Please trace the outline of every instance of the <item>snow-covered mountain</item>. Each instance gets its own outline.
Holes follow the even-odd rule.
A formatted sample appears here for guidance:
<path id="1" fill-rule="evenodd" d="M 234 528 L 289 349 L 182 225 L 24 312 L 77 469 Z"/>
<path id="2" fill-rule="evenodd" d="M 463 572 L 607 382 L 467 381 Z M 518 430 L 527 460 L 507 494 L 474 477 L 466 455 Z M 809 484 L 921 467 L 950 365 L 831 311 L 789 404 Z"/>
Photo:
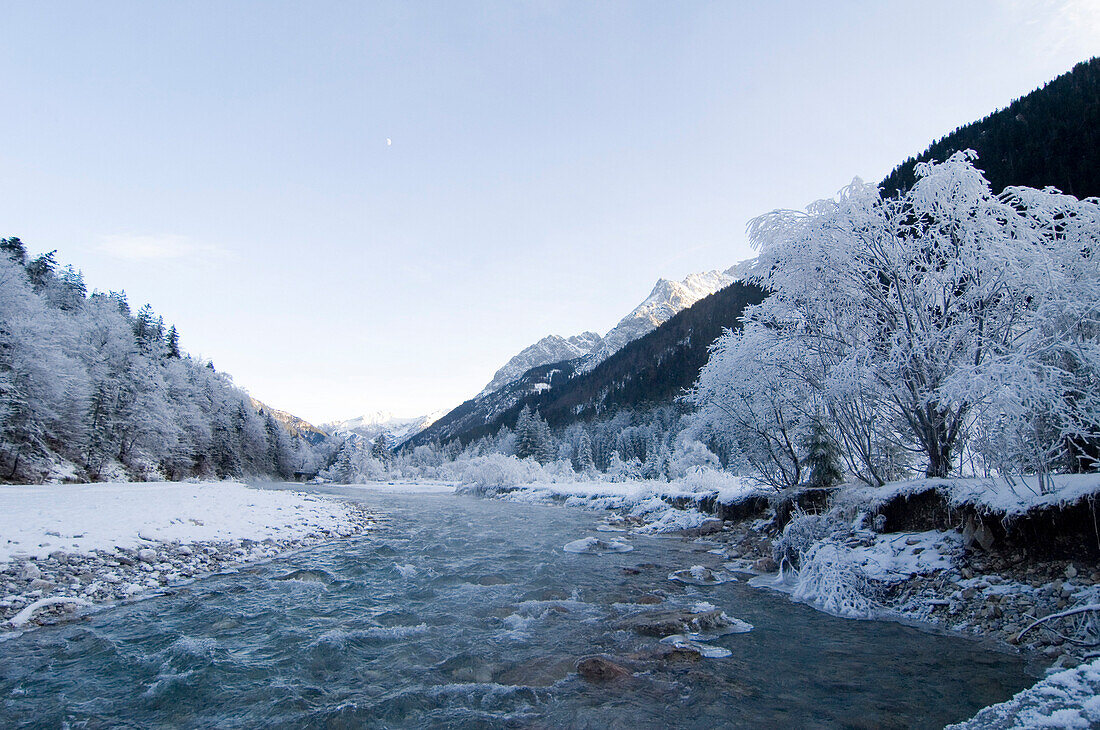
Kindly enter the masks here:
<path id="1" fill-rule="evenodd" d="M 735 280 L 730 271 L 715 271 L 691 274 L 680 282 L 663 279 L 659 279 L 648 297 L 617 324 L 591 351 L 579 371 L 584 372 L 591 369 L 629 343 L 649 333 L 695 303 L 730 284 Z"/>
<path id="2" fill-rule="evenodd" d="M 513 357 L 498 371 L 477 397 L 481 397 L 493 392 L 516 380 L 532 368 L 547 364 L 573 359 L 587 355 L 601 343 L 600 335 L 590 331 L 566 339 L 558 335 L 550 335 L 529 346 Z"/>
<path id="3" fill-rule="evenodd" d="M 449 409 L 442 409 L 423 416 L 411 418 L 400 418 L 389 412 L 379 411 L 370 413 L 351 419 L 324 424 L 323 428 L 332 435 L 353 434 L 373 442 L 379 435 L 384 434 L 391 445 L 397 445 L 429 426 L 446 413 Z"/>
<path id="4" fill-rule="evenodd" d="M 731 271 L 714 271 L 692 274 L 681 281 L 659 279 L 648 297 L 628 314 L 602 338 L 598 334 L 589 331 L 566 339 L 558 335 L 549 335 L 521 351 L 496 372 L 495 376 L 474 399 L 481 399 L 515 381 L 532 368 L 553 363 L 583 358 L 577 368 L 577 372 L 587 372 L 627 344 L 649 333 L 681 311 L 736 280 Z"/>

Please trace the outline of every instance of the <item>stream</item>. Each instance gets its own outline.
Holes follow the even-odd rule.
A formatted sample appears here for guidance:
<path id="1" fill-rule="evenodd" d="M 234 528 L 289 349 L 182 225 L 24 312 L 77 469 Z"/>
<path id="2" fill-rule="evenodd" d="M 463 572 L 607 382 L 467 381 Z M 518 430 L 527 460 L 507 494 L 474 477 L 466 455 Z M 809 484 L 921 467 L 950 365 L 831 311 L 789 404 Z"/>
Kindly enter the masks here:
<path id="1" fill-rule="evenodd" d="M 942 635 L 894 623 L 837 619 L 741 581 L 701 587 L 668 580 L 669 573 L 696 565 L 721 566 L 708 541 L 597 532 L 606 514 L 557 506 L 519 504 L 444 493 L 329 487 L 317 490 L 361 501 L 380 516 L 378 526 L 360 535 L 184 585 L 161 595 L 107 608 L 70 623 L 0 641 L 0 726 L 49 728 L 438 727 L 714 728 L 719 727 L 943 727 L 1032 684 L 1021 658 L 968 639 Z M 615 627 L 622 619 L 644 611 L 694 607 L 706 602 L 755 628 L 707 642 L 731 651 L 729 658 L 662 659 L 660 639 Z M 607 682 L 589 682 L 574 671 L 576 660 L 600 653 L 630 669 L 634 675 Z M 593 555 L 566 552 L 564 544 L 590 535 L 624 540 L 633 551 Z"/>

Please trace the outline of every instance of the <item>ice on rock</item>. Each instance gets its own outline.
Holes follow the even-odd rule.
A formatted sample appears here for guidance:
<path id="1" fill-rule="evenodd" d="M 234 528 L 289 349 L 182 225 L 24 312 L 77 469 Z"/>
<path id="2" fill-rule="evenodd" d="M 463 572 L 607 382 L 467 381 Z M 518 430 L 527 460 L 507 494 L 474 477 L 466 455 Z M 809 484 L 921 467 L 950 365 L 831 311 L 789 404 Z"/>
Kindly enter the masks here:
<path id="1" fill-rule="evenodd" d="M 718 574 L 702 565 L 695 565 L 687 569 L 676 571 L 669 574 L 668 579 L 692 585 L 705 586 L 711 586 L 733 581 L 737 581 L 737 578 L 731 575 Z"/>
<path id="2" fill-rule="evenodd" d="M 582 554 L 619 553 L 633 551 L 633 546 L 618 539 L 605 540 L 595 537 L 587 537 L 570 542 L 563 546 L 563 550 L 567 552 Z"/>
<path id="3" fill-rule="evenodd" d="M 725 648 L 711 645 L 697 640 L 691 635 L 678 634 L 665 637 L 661 639 L 660 643 L 673 646 L 674 648 L 685 649 L 689 649 L 697 652 L 701 656 L 705 658 L 725 658 L 731 656 L 732 652 Z"/>

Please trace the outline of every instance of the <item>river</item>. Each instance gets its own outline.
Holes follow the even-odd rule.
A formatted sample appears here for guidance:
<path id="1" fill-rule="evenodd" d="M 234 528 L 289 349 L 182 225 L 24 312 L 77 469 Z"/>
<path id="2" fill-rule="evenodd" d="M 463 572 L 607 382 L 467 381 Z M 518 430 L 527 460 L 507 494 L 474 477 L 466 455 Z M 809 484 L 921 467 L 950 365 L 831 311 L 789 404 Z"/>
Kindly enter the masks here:
<path id="1" fill-rule="evenodd" d="M 402 493 L 335 487 L 322 490 L 364 502 L 382 518 L 373 531 L 232 572 L 208 577 L 157 596 L 97 611 L 83 620 L 0 641 L 0 724 L 5 727 L 132 728 L 218 727 L 555 727 L 600 728 L 937 727 L 962 719 L 1032 683 L 1021 658 L 960 637 L 940 635 L 893 623 L 836 619 L 740 581 L 704 587 L 669 581 L 668 573 L 697 564 L 719 565 L 706 542 L 660 537 L 627 536 L 632 552 L 591 555 L 562 551 L 563 544 L 597 533 L 603 514 L 563 507 L 519 504 L 442 493 Z M 672 606 L 690 608 L 704 602 L 753 625 L 753 631 L 726 635 L 709 643 L 731 650 L 729 658 L 662 661 L 659 640 L 615 627 L 625 615 Z M 604 654 L 632 669 L 634 675 L 605 683 L 587 681 L 573 672 L 574 661 L 590 654 Z M 661 606 L 638 605 L 646 595 L 662 598 Z"/>

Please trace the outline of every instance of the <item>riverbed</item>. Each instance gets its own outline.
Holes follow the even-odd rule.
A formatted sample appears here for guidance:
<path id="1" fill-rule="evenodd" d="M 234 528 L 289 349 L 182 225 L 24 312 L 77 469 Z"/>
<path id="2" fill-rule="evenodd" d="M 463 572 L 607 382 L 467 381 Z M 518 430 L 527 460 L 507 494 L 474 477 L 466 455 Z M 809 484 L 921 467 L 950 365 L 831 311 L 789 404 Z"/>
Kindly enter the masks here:
<path id="1" fill-rule="evenodd" d="M 613 534 L 633 548 L 630 552 L 571 553 L 562 546 L 588 536 L 613 537 L 598 530 L 606 514 L 549 505 L 518 504 L 445 493 L 390 491 L 384 486 L 371 489 L 330 487 L 322 490 L 361 502 L 381 519 L 369 532 L 175 588 L 170 593 L 104 609 L 71 624 L 40 629 L 0 642 L 0 718 L 5 726 L 54 727 L 709 727 L 943 727 L 1032 684 L 1021 658 L 978 642 L 892 623 L 838 619 L 738 581 L 703 587 L 669 580 L 670 573 L 697 565 L 717 568 L 722 562 L 705 540 Z M 689 658 L 690 653 L 669 654 L 659 640 L 621 627 L 623 621 L 646 611 L 693 608 L 709 604 L 754 628 L 707 642 L 730 651 L 728 658 Z M 582 678 L 574 669 L 577 659 L 601 654 L 631 674 L 604 682 Z"/>

